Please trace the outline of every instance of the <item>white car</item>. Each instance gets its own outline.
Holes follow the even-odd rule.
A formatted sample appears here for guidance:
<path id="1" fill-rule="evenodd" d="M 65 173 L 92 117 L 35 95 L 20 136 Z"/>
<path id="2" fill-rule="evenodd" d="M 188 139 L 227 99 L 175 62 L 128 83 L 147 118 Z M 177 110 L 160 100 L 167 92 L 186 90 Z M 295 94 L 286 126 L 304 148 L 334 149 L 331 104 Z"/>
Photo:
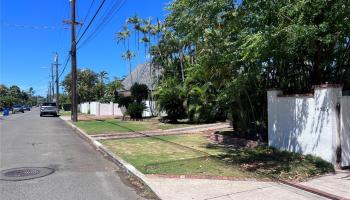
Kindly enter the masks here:
<path id="1" fill-rule="evenodd" d="M 54 102 L 45 102 L 47 103 L 43 103 L 40 107 L 40 116 L 46 115 L 47 114 L 55 116 L 57 116 L 58 112 L 58 107 L 56 103 Z"/>

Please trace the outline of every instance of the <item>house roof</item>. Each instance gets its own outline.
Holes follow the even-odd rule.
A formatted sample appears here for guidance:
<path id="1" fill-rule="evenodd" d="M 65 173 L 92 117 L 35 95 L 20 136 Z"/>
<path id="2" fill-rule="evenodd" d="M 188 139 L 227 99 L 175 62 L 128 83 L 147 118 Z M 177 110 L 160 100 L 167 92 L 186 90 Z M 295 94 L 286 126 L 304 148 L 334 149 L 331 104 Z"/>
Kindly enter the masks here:
<path id="1" fill-rule="evenodd" d="M 132 84 L 136 83 L 143 84 L 147 85 L 147 86 L 149 90 L 153 90 L 156 88 L 157 80 L 157 74 L 158 74 L 157 70 L 152 69 L 152 71 L 150 71 L 150 64 L 148 63 L 143 63 L 145 64 L 141 64 L 137 65 L 135 69 L 131 72 L 132 78 L 132 83 L 131 81 L 131 77 L 129 74 L 122 82 L 123 85 L 125 90 L 130 90 Z"/>

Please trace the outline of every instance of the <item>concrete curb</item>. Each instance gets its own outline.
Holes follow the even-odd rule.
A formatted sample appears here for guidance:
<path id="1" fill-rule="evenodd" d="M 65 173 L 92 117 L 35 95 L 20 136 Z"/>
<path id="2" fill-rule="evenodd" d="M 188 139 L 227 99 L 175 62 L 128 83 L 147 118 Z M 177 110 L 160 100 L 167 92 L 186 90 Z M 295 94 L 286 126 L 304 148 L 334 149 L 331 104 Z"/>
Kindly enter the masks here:
<path id="1" fill-rule="evenodd" d="M 147 182 L 146 176 L 135 168 L 135 167 L 130 164 L 104 147 L 101 143 L 97 141 L 90 136 L 84 131 L 73 124 L 70 121 L 60 118 L 64 121 L 75 130 L 75 131 L 79 136 L 98 150 L 106 156 L 110 160 L 124 171 L 135 178 L 140 181 L 146 186 L 160 199 L 159 194 L 152 188 L 150 186 Z"/>
<path id="2" fill-rule="evenodd" d="M 290 181 L 279 180 L 280 183 L 294 187 L 298 189 L 299 189 L 315 194 L 324 197 L 334 200 L 350 200 L 350 199 L 343 197 L 338 196 L 330 193 L 319 190 L 314 188 L 299 184 L 299 183 L 290 182 Z"/>
<path id="3" fill-rule="evenodd" d="M 184 179 L 199 179 L 218 180 L 222 180 L 239 181 L 266 182 L 275 182 L 271 180 L 266 178 L 267 179 L 258 179 L 260 180 L 253 178 L 244 178 L 229 176 L 222 176 L 204 175 L 176 175 L 158 174 L 147 174 L 146 177 L 150 177 L 150 178 L 154 177 L 165 178 Z"/>

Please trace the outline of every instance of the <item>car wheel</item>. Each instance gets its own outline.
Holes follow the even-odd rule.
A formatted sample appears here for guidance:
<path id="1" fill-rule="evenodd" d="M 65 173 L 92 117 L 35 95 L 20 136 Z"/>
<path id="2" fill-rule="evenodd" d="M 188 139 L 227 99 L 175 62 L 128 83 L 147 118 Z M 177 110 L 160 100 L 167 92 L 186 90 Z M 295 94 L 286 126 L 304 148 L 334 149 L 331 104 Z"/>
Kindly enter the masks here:
<path id="1" fill-rule="evenodd" d="M 40 117 L 42 117 L 44 115 L 40 113 Z"/>

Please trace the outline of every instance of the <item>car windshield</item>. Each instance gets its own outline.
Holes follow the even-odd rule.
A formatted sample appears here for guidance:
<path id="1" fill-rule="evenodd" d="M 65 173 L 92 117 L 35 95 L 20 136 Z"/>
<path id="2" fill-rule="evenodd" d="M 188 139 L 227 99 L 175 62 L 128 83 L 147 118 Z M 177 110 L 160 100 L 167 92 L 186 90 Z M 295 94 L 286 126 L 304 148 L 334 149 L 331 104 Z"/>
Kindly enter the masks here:
<path id="1" fill-rule="evenodd" d="M 41 105 L 46 106 L 56 106 L 56 103 L 44 103 Z"/>

